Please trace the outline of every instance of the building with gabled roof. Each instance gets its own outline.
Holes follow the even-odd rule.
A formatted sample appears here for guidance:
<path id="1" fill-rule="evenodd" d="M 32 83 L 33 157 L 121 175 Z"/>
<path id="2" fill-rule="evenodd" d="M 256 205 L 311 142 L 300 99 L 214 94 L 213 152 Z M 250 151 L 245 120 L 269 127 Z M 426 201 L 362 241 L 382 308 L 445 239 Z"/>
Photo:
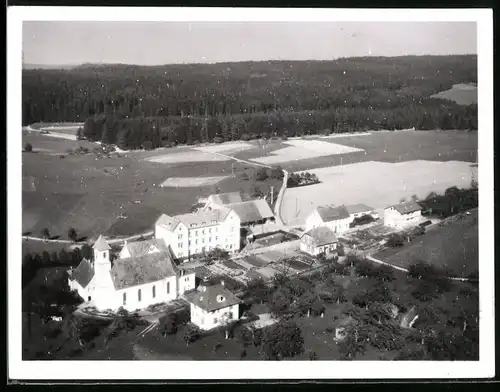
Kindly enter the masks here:
<path id="1" fill-rule="evenodd" d="M 350 229 L 349 225 L 353 222 L 355 218 L 358 218 L 364 215 L 370 215 L 375 219 L 379 218 L 377 212 L 372 208 L 363 204 L 355 204 L 351 205 L 331 206 L 319 206 L 314 209 L 306 219 L 306 230 L 310 230 L 314 228 L 324 226 L 328 227 L 338 234 L 342 233 Z"/>
<path id="2" fill-rule="evenodd" d="M 384 209 L 384 225 L 395 228 L 402 229 L 412 226 L 417 225 L 422 218 L 422 207 L 415 201 L 411 200 L 411 201 L 399 203 L 388 207 Z"/>
<path id="3" fill-rule="evenodd" d="M 195 288 L 195 273 L 178 268 L 169 250 L 162 241 L 150 241 L 150 244 L 155 244 L 160 248 L 156 251 L 147 252 L 147 246 L 138 247 L 132 247 L 134 255 L 118 258 L 111 264 L 110 255 L 110 247 L 101 235 L 93 246 L 94 256 L 93 262 L 86 259 L 82 260 L 76 269 L 69 271 L 69 284 L 71 289 L 76 291 L 85 301 L 90 302 L 97 308 L 103 310 L 109 309 L 116 310 L 121 307 L 130 311 L 145 308 L 153 304 L 168 302 L 177 298 L 185 292 Z"/>
<path id="4" fill-rule="evenodd" d="M 216 248 L 224 249 L 231 253 L 237 252 L 240 247 L 240 219 L 236 212 L 229 208 L 221 207 L 221 208 L 194 213 L 171 216 L 163 214 L 157 220 L 155 226 L 155 238 L 163 241 L 177 259 L 189 259 L 191 256 L 208 252 Z"/>
<path id="5" fill-rule="evenodd" d="M 300 250 L 313 256 L 321 254 L 329 255 L 336 252 L 337 248 L 338 240 L 336 235 L 328 226 L 323 226 L 314 228 L 304 233 L 301 238 Z"/>
<path id="6" fill-rule="evenodd" d="M 213 205 L 222 206 L 235 203 L 240 203 L 245 201 L 240 192 L 230 192 L 226 193 L 222 193 L 210 195 L 207 199 L 206 205 L 205 205 L 204 209 L 208 209 Z"/>
<path id="7" fill-rule="evenodd" d="M 124 245 L 121 250 L 119 254 L 118 258 L 139 257 L 151 253 L 155 253 L 163 251 L 168 251 L 168 247 L 163 239 L 158 239 L 154 238 L 152 239 L 139 241 L 129 242 L 125 241 Z"/>
<path id="8" fill-rule="evenodd" d="M 201 285 L 198 290 L 187 294 L 186 299 L 190 304 L 191 322 L 195 324 L 203 330 L 208 330 L 228 323 L 239 319 L 239 305 L 241 301 L 237 296 L 232 293 L 224 286 L 224 281 L 220 284 L 207 286 Z"/>

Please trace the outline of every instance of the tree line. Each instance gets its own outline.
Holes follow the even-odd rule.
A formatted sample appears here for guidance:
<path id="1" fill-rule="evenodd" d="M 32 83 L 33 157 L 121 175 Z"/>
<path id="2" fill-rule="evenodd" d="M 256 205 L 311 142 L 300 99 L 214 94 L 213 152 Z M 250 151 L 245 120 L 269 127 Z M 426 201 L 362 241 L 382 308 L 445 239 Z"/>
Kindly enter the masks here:
<path id="1" fill-rule="evenodd" d="M 89 140 L 97 140 L 130 149 L 145 147 L 144 143 L 151 148 L 170 145 L 284 136 L 288 137 L 320 133 L 360 132 L 369 129 L 477 129 L 477 105 L 461 106 L 449 101 L 430 98 L 432 94 L 448 89 L 457 83 L 477 82 L 477 56 L 409 56 L 392 58 L 353 58 L 330 61 L 281 61 L 186 65 L 172 65 L 152 67 L 119 65 L 85 66 L 70 70 L 23 70 L 23 123 L 70 121 L 86 121 L 83 133 Z"/>

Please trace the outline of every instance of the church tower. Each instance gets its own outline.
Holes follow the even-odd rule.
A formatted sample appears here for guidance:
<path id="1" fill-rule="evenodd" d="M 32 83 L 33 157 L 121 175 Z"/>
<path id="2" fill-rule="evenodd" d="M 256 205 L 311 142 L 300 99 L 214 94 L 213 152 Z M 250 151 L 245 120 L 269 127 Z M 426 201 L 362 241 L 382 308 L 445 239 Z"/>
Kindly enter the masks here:
<path id="1" fill-rule="evenodd" d="M 112 294 L 114 290 L 113 282 L 111 278 L 110 246 L 101 234 L 93 246 L 94 256 L 94 265 L 95 299 L 95 303 L 98 308 L 104 308 L 102 309 L 112 308 L 113 303 L 111 302 L 113 297 Z"/>

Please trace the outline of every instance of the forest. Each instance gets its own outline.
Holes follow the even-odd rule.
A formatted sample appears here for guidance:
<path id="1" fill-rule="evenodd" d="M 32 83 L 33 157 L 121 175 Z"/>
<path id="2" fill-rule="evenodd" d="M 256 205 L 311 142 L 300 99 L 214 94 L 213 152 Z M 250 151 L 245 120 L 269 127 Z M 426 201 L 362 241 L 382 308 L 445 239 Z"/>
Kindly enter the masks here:
<path id="1" fill-rule="evenodd" d="M 142 66 L 116 64 L 98 65 L 88 64 L 67 70 L 23 70 L 23 125 L 41 122 L 85 121 L 82 137 L 130 149 L 143 148 L 272 137 L 288 137 L 324 133 L 362 132 L 367 130 L 416 128 L 421 130 L 438 129 L 477 130 L 477 105 L 461 106 L 451 101 L 431 98 L 433 94 L 450 88 L 456 83 L 477 83 L 477 56 L 473 55 L 451 56 L 416 56 L 345 58 L 329 61 L 282 61 Z"/>

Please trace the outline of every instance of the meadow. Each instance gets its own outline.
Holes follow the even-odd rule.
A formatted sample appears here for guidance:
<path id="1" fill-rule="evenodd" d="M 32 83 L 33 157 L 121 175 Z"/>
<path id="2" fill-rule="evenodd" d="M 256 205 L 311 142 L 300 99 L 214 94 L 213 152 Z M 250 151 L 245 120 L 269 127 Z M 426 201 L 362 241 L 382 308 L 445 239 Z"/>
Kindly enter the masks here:
<path id="1" fill-rule="evenodd" d="M 460 105 L 470 105 L 477 104 L 478 98 L 478 92 L 477 85 L 467 84 L 454 84 L 451 89 L 440 92 L 432 95 L 431 98 L 443 99 L 452 101 Z"/>

